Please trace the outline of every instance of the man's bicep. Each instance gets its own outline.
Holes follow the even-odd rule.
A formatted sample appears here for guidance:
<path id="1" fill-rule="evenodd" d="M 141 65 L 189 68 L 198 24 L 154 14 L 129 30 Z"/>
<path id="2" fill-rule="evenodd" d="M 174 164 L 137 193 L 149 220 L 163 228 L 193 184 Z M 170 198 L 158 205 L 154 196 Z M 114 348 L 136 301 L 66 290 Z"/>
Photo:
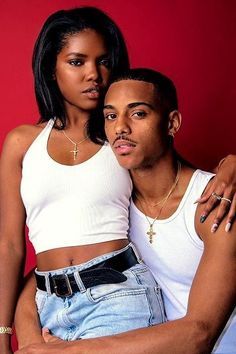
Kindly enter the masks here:
<path id="1" fill-rule="evenodd" d="M 234 224 L 230 232 L 225 232 L 224 226 L 220 226 L 218 230 L 213 234 L 210 230 L 210 225 L 214 217 L 213 213 L 203 225 L 196 221 L 196 229 L 199 235 L 202 239 L 204 243 L 204 251 L 196 274 L 194 278 L 189 297 L 187 315 L 203 322 L 209 332 L 210 338 L 217 338 L 224 327 L 235 306 L 236 292 L 236 228 Z M 195 219 L 198 220 L 198 214 Z"/>

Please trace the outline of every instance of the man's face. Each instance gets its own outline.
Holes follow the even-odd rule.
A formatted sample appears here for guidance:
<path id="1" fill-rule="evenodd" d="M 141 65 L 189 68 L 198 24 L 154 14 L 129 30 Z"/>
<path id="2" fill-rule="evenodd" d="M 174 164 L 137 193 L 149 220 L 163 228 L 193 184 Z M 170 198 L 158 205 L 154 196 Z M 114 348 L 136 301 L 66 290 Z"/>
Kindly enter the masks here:
<path id="1" fill-rule="evenodd" d="M 158 101 L 155 92 L 154 86 L 150 83 L 132 80 L 124 80 L 113 83 L 109 88 L 105 98 L 104 108 L 105 126 L 106 135 L 120 165 L 128 169 L 146 168 L 152 166 L 159 158 L 162 155 L 168 144 L 167 131 L 167 124 L 161 117 L 158 105 Z"/>

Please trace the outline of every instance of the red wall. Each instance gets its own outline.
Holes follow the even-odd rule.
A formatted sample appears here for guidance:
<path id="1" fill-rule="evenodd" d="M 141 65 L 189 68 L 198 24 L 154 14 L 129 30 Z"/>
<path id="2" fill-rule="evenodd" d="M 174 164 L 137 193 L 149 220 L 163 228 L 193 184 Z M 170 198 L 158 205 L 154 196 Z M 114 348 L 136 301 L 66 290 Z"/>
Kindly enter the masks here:
<path id="1" fill-rule="evenodd" d="M 31 68 L 31 56 L 33 44 L 43 22 L 49 14 L 59 9 L 85 5 L 91 5 L 99 7 L 105 11 L 118 23 L 126 38 L 133 66 L 147 66 L 161 71 L 171 77 L 176 84 L 179 93 L 180 109 L 183 115 L 183 123 L 182 130 L 176 139 L 176 144 L 178 148 L 185 157 L 203 168 L 209 168 L 215 165 L 220 158 L 230 152 L 236 153 L 235 139 L 236 115 L 234 105 L 236 98 L 236 71 L 234 66 L 236 50 L 236 2 L 232 0 L 148 0 L 142 1 L 128 0 L 95 0 L 87 1 L 65 0 L 22 0 L 18 1 L 2 0 L 0 4 L 0 44 L 1 48 L 0 61 L 0 95 L 1 99 L 0 112 L 1 122 L 0 145 L 6 133 L 18 124 L 27 123 L 34 123 L 38 117 L 37 109 L 34 98 Z M 34 263 L 33 250 L 29 247 L 29 253 L 27 269 Z"/>

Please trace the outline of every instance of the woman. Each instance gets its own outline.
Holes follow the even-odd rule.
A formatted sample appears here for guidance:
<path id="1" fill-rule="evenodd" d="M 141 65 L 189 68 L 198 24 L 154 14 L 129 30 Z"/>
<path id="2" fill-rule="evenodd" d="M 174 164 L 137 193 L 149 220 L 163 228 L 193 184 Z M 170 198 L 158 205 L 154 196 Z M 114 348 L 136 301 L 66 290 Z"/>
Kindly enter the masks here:
<path id="1" fill-rule="evenodd" d="M 20 126 L 7 136 L 3 149 L 1 167 L 1 282 L 5 284 L 1 288 L 2 304 L 0 324 L 6 333 L 10 333 L 13 314 L 23 269 L 25 252 L 24 229 L 26 223 L 29 229 L 29 237 L 33 244 L 37 257 L 36 281 L 37 287 L 36 301 L 42 326 L 48 326 L 56 336 L 69 340 L 113 334 L 135 328 L 150 326 L 165 320 L 160 290 L 146 266 L 141 263 L 127 237 L 128 225 L 128 209 L 132 186 L 127 172 L 119 166 L 108 144 L 104 144 L 103 123 L 99 114 L 98 105 L 108 84 L 110 75 L 128 67 L 128 56 L 121 33 L 114 23 L 100 10 L 93 8 L 82 8 L 66 11 L 60 11 L 50 16 L 41 30 L 34 49 L 33 64 L 36 97 L 41 115 L 40 122 L 35 126 Z M 9 353 L 8 336 L 1 336 L 1 348 Z"/>
<path id="2" fill-rule="evenodd" d="M 0 312 L 0 324 L 9 334 L 23 269 L 25 252 L 24 231 L 25 221 L 29 229 L 29 235 L 37 255 L 37 268 L 36 273 L 37 289 L 36 300 L 42 326 L 47 326 L 55 335 L 68 340 L 112 334 L 162 322 L 165 318 L 159 287 L 145 266 L 139 263 L 138 257 L 127 239 L 128 221 L 128 207 L 132 186 L 127 172 L 119 167 L 109 147 L 104 141 L 103 123 L 99 105 L 111 74 L 124 70 L 129 65 L 126 48 L 121 33 L 113 22 L 100 10 L 93 8 L 82 8 L 54 13 L 49 17 L 42 29 L 35 46 L 33 61 L 36 95 L 41 117 L 40 122 L 34 126 L 20 126 L 8 135 L 4 145 L 1 164 L 1 220 L 0 271 L 2 308 Z M 0 347 L 9 354 L 9 335 L 0 336 Z"/>

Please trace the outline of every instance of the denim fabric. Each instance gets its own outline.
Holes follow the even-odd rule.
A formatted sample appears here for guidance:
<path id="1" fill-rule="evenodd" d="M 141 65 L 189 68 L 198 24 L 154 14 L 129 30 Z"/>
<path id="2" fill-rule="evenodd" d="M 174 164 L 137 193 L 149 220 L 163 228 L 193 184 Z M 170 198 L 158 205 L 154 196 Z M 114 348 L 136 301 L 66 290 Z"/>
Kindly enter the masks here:
<path id="1" fill-rule="evenodd" d="M 165 321 L 165 316 L 160 287 L 156 282 L 146 265 L 139 263 L 122 273 L 126 275 L 127 280 L 121 283 L 100 285 L 85 289 L 82 283 L 78 272 L 107 259 L 127 249 L 130 245 L 121 250 L 103 255 L 83 264 L 49 272 L 40 272 L 36 270 L 37 274 L 52 275 L 65 273 L 66 274 L 74 273 L 78 285 L 81 291 L 76 293 L 69 297 L 64 298 L 58 297 L 54 294 L 38 290 L 36 294 L 36 302 L 42 327 L 46 327 L 50 329 L 53 334 L 65 340 L 71 340 L 96 337 L 115 334 L 134 329 L 151 326 Z"/>

